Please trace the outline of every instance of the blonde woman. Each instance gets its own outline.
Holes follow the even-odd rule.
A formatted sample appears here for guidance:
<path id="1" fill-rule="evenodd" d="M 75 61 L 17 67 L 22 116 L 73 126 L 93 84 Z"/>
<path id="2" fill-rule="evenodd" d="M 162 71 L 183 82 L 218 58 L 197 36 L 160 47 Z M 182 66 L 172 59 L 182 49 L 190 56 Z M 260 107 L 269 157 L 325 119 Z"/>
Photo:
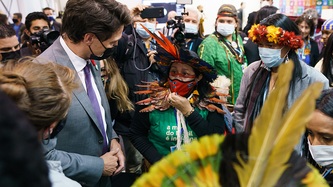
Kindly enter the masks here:
<path id="1" fill-rule="evenodd" d="M 17 104 L 18 108 L 22 110 L 38 132 L 38 139 L 45 144 L 49 144 L 49 139 L 51 135 L 55 130 L 60 120 L 62 120 L 67 115 L 71 100 L 71 94 L 76 86 L 74 83 L 75 75 L 71 69 L 54 63 L 40 64 L 35 63 L 30 60 L 26 60 L 21 62 L 8 62 L 5 66 L 0 69 L 0 90 L 4 92 Z M 54 160 L 46 160 L 49 168 L 49 176 L 53 187 L 74 187 L 81 186 L 80 184 L 68 178 L 62 173 L 62 169 L 60 161 Z M 47 154 L 46 149 L 43 154 Z"/>

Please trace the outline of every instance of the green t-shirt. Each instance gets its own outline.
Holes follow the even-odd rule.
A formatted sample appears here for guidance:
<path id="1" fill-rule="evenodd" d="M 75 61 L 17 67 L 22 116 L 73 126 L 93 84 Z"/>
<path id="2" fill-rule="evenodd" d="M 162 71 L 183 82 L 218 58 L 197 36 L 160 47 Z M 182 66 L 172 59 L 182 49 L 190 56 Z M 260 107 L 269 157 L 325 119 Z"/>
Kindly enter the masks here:
<path id="1" fill-rule="evenodd" d="M 177 142 L 177 127 L 176 112 L 174 108 L 170 107 L 169 109 L 164 111 L 156 110 L 149 113 L 149 118 L 151 126 L 150 125 L 150 130 L 148 136 L 149 139 L 153 144 L 160 154 L 164 155 L 164 156 L 170 153 L 170 147 L 176 146 Z M 190 140 L 196 139 L 197 135 L 193 132 L 189 126 L 188 124 L 187 127 Z M 195 110 L 198 111 L 201 116 L 205 119 L 207 118 L 208 112 L 207 110 L 200 110 L 196 108 Z"/>

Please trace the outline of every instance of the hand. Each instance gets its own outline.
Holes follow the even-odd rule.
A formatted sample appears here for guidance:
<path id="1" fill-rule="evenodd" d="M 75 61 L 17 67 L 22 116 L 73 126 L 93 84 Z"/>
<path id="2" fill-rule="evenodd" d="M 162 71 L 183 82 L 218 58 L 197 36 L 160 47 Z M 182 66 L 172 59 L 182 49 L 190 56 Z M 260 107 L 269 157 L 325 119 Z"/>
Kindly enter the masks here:
<path id="1" fill-rule="evenodd" d="M 103 176 L 109 176 L 113 175 L 116 170 L 117 170 L 118 162 L 118 157 L 116 155 L 120 150 L 119 148 L 112 150 L 111 151 L 106 153 L 99 158 L 102 158 L 104 162 Z"/>
<path id="2" fill-rule="evenodd" d="M 41 51 L 37 45 L 37 44 L 32 45 L 32 44 L 29 43 L 31 42 L 27 42 L 27 45 L 29 49 L 32 53 L 33 56 L 37 56 L 41 54 Z"/>
<path id="3" fill-rule="evenodd" d="M 156 62 L 155 58 L 154 60 L 155 54 L 157 54 L 157 51 L 155 50 L 151 50 L 153 51 L 149 51 L 147 55 L 149 59 L 149 60 L 151 63 L 155 63 Z"/>
<path id="4" fill-rule="evenodd" d="M 191 111 L 193 107 L 191 105 L 188 99 L 184 97 L 180 96 L 175 93 L 170 93 L 172 94 L 169 94 L 168 98 L 169 104 L 177 109 L 181 112 L 183 113 L 181 114 L 185 114 Z"/>
<path id="5" fill-rule="evenodd" d="M 111 144 L 111 149 L 110 149 L 111 151 L 120 149 L 119 150 L 115 156 L 118 158 L 118 166 L 116 170 L 113 175 L 117 175 L 118 174 L 122 171 L 124 170 L 125 166 L 125 158 L 123 153 L 121 149 L 121 147 L 118 141 L 116 140 L 118 139 L 112 139 Z"/>

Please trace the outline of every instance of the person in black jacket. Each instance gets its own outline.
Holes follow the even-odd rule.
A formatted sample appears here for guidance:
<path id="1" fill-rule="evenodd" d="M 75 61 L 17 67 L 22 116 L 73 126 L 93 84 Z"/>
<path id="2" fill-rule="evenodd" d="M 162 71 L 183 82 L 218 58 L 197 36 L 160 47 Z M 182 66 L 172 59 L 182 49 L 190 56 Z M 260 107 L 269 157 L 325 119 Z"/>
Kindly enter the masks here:
<path id="1" fill-rule="evenodd" d="M 260 60 L 258 45 L 254 43 L 251 40 L 247 40 L 245 44 L 244 43 L 245 55 L 246 56 L 248 61 L 248 65 L 249 65 L 253 62 Z M 273 6 L 264 6 L 257 12 L 254 24 L 259 24 L 260 21 L 264 19 L 270 15 L 275 14 L 277 11 L 279 9 Z"/>

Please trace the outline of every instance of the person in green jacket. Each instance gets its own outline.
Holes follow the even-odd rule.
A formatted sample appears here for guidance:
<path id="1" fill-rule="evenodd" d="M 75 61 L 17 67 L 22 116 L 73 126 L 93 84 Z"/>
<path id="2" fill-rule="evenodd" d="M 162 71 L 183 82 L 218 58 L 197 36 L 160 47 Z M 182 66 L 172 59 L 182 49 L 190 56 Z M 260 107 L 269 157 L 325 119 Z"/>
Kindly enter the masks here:
<path id="1" fill-rule="evenodd" d="M 247 65 L 247 59 L 246 59 L 242 40 L 240 36 L 237 32 L 237 12 L 236 8 L 232 5 L 228 4 L 224 4 L 219 8 L 215 24 L 215 32 L 213 33 L 203 40 L 197 52 L 200 58 L 212 65 L 216 69 L 218 74 L 227 76 L 232 82 L 230 92 L 229 104 L 234 105 L 238 96 L 240 86 L 240 82 L 243 74 L 243 70 Z"/>

